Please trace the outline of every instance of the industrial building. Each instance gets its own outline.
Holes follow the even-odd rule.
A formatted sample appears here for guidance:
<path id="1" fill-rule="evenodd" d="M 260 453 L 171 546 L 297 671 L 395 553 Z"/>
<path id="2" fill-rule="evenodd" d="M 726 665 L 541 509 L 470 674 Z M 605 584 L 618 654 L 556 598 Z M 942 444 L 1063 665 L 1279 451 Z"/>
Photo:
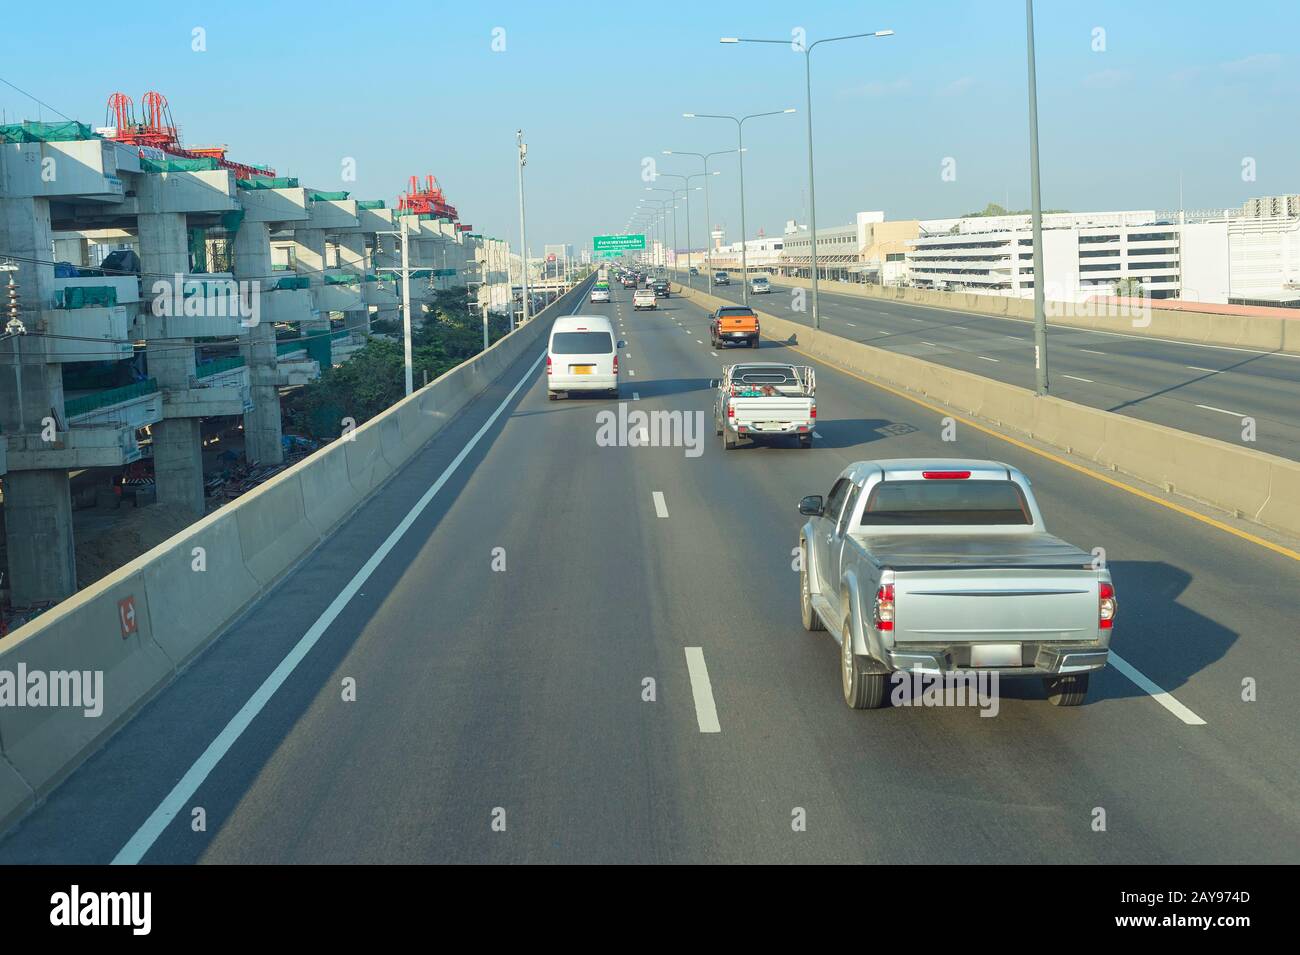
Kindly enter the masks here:
<path id="1" fill-rule="evenodd" d="M 108 102 L 114 124 L 95 131 L 80 123 L 20 123 L 0 128 L 0 411 L 0 467 L 7 560 L 4 587 L 14 607 L 58 601 L 76 591 L 70 476 L 92 469 L 120 470 L 136 461 L 149 463 L 157 499 L 202 515 L 205 510 L 204 423 L 225 419 L 240 422 L 246 459 L 271 465 L 283 461 L 280 394 L 344 360 L 363 343 L 374 320 L 399 318 L 402 233 L 406 236 L 413 313 L 445 282 L 478 284 L 481 302 L 510 306 L 506 243 L 468 232 L 431 177 L 422 185 L 413 179 L 393 210 L 383 200 L 358 200 L 347 192 L 314 189 L 271 169 L 227 160 L 225 147 L 184 147 L 161 94 L 144 96 L 145 117 L 136 122 L 130 99 L 118 93 Z"/>

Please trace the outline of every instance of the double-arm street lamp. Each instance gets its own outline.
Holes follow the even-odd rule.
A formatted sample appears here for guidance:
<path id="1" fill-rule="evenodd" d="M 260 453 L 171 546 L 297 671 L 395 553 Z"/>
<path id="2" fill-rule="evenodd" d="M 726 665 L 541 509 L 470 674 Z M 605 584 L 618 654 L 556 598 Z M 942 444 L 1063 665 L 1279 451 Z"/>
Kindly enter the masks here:
<path id="1" fill-rule="evenodd" d="M 743 144 L 743 125 L 748 119 L 794 113 L 796 109 L 791 108 L 783 110 L 772 111 L 742 116 L 719 114 L 683 113 L 684 118 L 712 118 L 729 120 L 736 123 L 738 142 L 737 150 L 739 163 L 739 179 L 741 214 L 742 293 L 742 301 L 748 305 L 749 284 L 747 270 L 747 238 L 745 213 L 743 162 L 745 148 Z"/>
<path id="2" fill-rule="evenodd" d="M 787 39 L 776 40 L 730 37 L 722 37 L 720 42 L 729 44 L 742 43 L 764 43 L 786 45 L 805 56 L 806 101 L 808 154 L 809 208 L 809 221 L 811 245 L 812 327 L 819 328 L 817 243 L 816 228 L 811 97 L 811 53 L 818 45 L 843 40 L 866 38 L 881 38 L 894 35 L 894 30 L 880 30 L 872 32 L 826 38 L 808 44 L 798 41 L 792 42 Z"/>
<path id="3" fill-rule="evenodd" d="M 719 170 L 712 173 L 700 173 L 688 175 L 665 173 L 657 173 L 657 177 L 675 178 L 683 181 L 686 188 L 686 234 L 687 256 L 687 284 L 692 287 L 690 268 L 692 263 L 691 256 L 690 204 L 689 200 L 690 180 L 704 178 L 706 187 L 695 187 L 697 191 L 704 188 L 706 192 L 706 216 L 707 214 L 707 182 L 710 175 L 720 175 Z"/>
<path id="4" fill-rule="evenodd" d="M 712 249 L 712 224 L 708 189 L 709 179 L 708 160 L 715 156 L 736 153 L 743 151 L 729 149 L 705 153 L 685 151 L 664 150 L 663 155 L 676 155 L 696 157 L 702 159 L 705 176 L 704 181 L 704 188 L 706 208 L 706 245 L 705 249 L 708 290 L 712 294 L 713 274 L 711 253 Z M 690 238 L 688 233 L 688 283 L 689 275 Z"/>

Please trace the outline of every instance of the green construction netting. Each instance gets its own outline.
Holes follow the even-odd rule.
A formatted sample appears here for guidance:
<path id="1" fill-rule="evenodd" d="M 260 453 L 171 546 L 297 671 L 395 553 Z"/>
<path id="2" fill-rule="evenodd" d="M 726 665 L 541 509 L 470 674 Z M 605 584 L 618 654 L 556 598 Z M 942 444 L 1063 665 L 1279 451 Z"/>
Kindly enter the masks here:
<path id="1" fill-rule="evenodd" d="M 280 278 L 275 285 L 275 289 L 306 289 L 310 287 L 310 282 L 307 276 L 290 277 Z"/>
<path id="2" fill-rule="evenodd" d="M 386 208 L 385 201 L 383 200 L 360 200 L 356 203 L 359 209 L 381 209 Z"/>
<path id="3" fill-rule="evenodd" d="M 211 171 L 221 168 L 215 159 L 208 158 L 188 159 L 154 160 L 142 157 L 139 161 L 143 171 L 151 173 Z"/>
<path id="4" fill-rule="evenodd" d="M 245 216 L 245 210 L 240 209 L 223 212 L 220 219 L 222 227 L 232 238 L 239 231 Z"/>
<path id="5" fill-rule="evenodd" d="M 252 179 L 236 179 L 237 188 L 249 190 L 258 189 L 274 189 L 297 188 L 299 183 L 297 178 L 289 177 L 259 177 Z"/>
<path id="6" fill-rule="evenodd" d="M 324 191 L 310 191 L 307 196 L 313 201 L 340 201 L 345 200 L 349 197 L 349 193 L 345 191 L 338 191 L 334 192 Z"/>
<path id="7" fill-rule="evenodd" d="M 356 275 L 333 275 L 327 274 L 325 277 L 325 284 L 330 285 L 350 285 L 357 284 L 360 280 L 360 276 Z"/>
<path id="8" fill-rule="evenodd" d="M 89 126 L 73 121 L 58 123 L 49 123 L 26 121 L 16 124 L 0 125 L 0 141 L 11 142 L 49 142 L 80 141 L 101 138 L 92 132 Z"/>

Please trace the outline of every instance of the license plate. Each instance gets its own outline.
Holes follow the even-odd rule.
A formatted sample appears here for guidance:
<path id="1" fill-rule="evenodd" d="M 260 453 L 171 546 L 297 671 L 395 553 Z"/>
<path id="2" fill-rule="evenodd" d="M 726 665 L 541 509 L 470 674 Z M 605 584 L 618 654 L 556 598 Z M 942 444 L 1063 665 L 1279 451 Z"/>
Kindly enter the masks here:
<path id="1" fill-rule="evenodd" d="M 594 373 L 594 365 L 575 365 L 571 367 L 571 373 L 581 375 L 589 375 Z"/>
<path id="2" fill-rule="evenodd" d="M 1020 666 L 1022 661 L 1021 645 L 1017 642 L 1007 644 L 980 644 L 972 645 L 970 651 L 970 666 L 975 667 L 997 667 Z"/>
<path id="3" fill-rule="evenodd" d="M 765 430 L 779 430 L 784 427 L 783 423 L 774 421 L 769 421 L 764 424 Z"/>

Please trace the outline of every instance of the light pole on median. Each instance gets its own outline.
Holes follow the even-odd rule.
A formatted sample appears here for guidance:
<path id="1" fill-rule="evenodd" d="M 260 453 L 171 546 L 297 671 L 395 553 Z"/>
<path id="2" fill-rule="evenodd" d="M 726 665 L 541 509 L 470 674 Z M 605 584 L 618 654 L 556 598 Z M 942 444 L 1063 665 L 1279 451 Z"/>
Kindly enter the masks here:
<path id="1" fill-rule="evenodd" d="M 809 216 L 811 256 L 812 327 L 819 328 L 817 244 L 816 229 L 811 96 L 811 52 L 819 44 L 859 38 L 881 38 L 894 35 L 894 30 L 880 30 L 867 33 L 825 38 L 808 45 L 800 41 L 723 37 L 720 42 L 730 44 L 748 42 L 788 45 L 805 56 L 806 103 L 807 121 L 809 200 Z"/>
<path id="2" fill-rule="evenodd" d="M 528 248 L 526 240 L 526 233 L 523 170 L 527 160 L 527 145 L 524 141 L 521 128 L 517 133 L 518 168 L 519 211 L 521 234 L 521 292 L 522 296 L 521 325 L 529 320 L 528 260 Z M 512 331 L 514 312 L 511 305 Z"/>
<path id="3" fill-rule="evenodd" d="M 749 284 L 747 270 L 747 244 L 745 212 L 743 165 L 743 154 L 745 150 L 743 143 L 743 125 L 747 120 L 760 117 L 795 113 L 794 107 L 789 109 L 752 114 L 739 117 L 725 114 L 709 114 L 687 113 L 683 114 L 684 118 L 712 118 L 729 120 L 736 123 L 738 140 L 737 150 L 739 165 L 739 179 L 741 215 L 742 294 L 742 301 L 748 305 Z"/>
<path id="4" fill-rule="evenodd" d="M 1041 196 L 1040 192 L 1035 50 L 1032 0 L 1026 0 L 1028 68 L 1028 88 L 1031 194 L 1031 219 L 1034 284 L 1035 393 L 1042 396 L 1049 393 L 1048 361 L 1046 331 Z"/>
<path id="5" fill-rule="evenodd" d="M 705 253 L 708 290 L 711 295 L 713 289 L 712 248 L 712 224 L 708 189 L 709 179 L 708 160 L 714 156 L 728 154 L 741 151 L 729 149 L 711 152 L 706 154 L 695 152 L 664 150 L 664 155 L 682 155 L 702 158 L 704 169 L 704 185 L 706 212 L 706 242 Z M 688 234 L 688 280 L 689 278 L 689 254 L 690 240 Z"/>
<path id="6" fill-rule="evenodd" d="M 666 244 L 666 230 L 667 208 L 669 204 L 669 200 L 664 200 L 646 199 L 644 198 L 639 201 L 649 206 L 657 206 L 658 208 L 653 211 L 660 229 L 661 254 L 663 248 Z M 666 254 L 663 261 L 666 265 Z"/>
<path id="7" fill-rule="evenodd" d="M 672 236 L 674 257 L 673 261 L 674 269 L 676 265 L 677 227 L 676 217 L 677 213 L 677 201 L 685 195 L 688 209 L 689 207 L 689 188 L 683 189 L 667 189 L 660 187 L 646 187 L 646 191 L 656 191 L 669 193 L 672 197 L 669 207 L 672 213 Z M 665 254 L 665 266 L 667 266 L 667 259 Z"/>
<path id="8" fill-rule="evenodd" d="M 687 256 L 687 285 L 693 288 L 690 275 L 691 261 L 690 210 L 689 195 L 691 179 L 704 178 L 706 187 L 694 187 L 695 191 L 706 190 L 709 175 L 720 175 L 720 171 L 715 171 L 711 174 L 707 172 L 688 175 L 661 173 L 657 173 L 656 176 L 663 176 L 682 180 L 686 187 L 686 234 Z M 707 190 L 706 192 L 706 215 L 707 213 Z"/>

